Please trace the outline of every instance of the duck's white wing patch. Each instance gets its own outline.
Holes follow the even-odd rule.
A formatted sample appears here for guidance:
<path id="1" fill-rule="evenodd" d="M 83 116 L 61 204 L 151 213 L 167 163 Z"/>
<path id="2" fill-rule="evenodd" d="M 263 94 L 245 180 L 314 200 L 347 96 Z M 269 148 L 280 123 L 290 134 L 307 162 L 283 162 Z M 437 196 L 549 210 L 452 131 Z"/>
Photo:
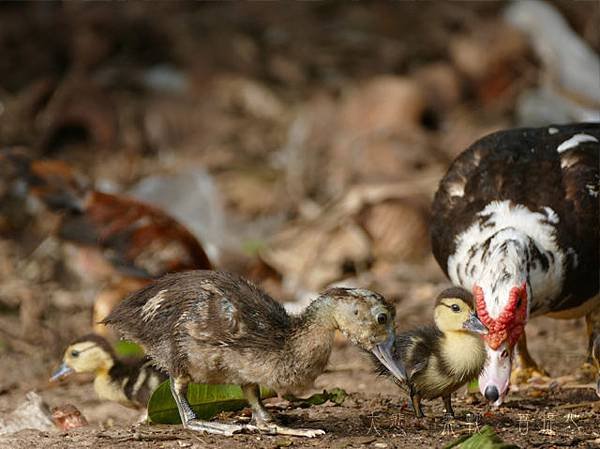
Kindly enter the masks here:
<path id="1" fill-rule="evenodd" d="M 143 321 L 147 321 L 153 318 L 158 311 L 162 303 L 166 298 L 168 292 L 167 288 L 159 291 L 157 295 L 156 295 L 146 302 L 142 309 L 141 313 Z"/>
<path id="2" fill-rule="evenodd" d="M 550 223 L 557 224 L 558 224 L 560 220 L 559 217 L 554 210 L 548 207 L 543 207 L 543 209 L 546 214 L 547 219 Z"/>
<path id="3" fill-rule="evenodd" d="M 465 182 L 452 182 L 447 185 L 447 190 L 449 195 L 453 197 L 462 197 L 464 194 Z"/>
<path id="4" fill-rule="evenodd" d="M 586 142 L 598 142 L 597 138 L 588 134 L 583 133 L 579 133 L 574 135 L 570 138 L 560 144 L 557 148 L 557 153 L 562 153 L 577 146 L 581 143 Z"/>

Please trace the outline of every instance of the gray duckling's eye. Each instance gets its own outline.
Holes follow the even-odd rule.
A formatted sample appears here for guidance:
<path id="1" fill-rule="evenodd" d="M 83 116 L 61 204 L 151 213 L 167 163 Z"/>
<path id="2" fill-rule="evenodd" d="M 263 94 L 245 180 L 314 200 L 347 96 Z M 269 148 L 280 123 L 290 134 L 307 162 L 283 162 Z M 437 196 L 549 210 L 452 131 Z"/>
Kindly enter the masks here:
<path id="1" fill-rule="evenodd" d="M 386 313 L 379 313 L 376 318 L 378 323 L 378 324 L 382 325 L 387 323 L 388 317 Z"/>
<path id="2" fill-rule="evenodd" d="M 460 310 L 461 310 L 459 305 L 457 304 L 452 304 L 451 309 L 452 311 L 458 313 L 456 312 L 460 312 Z"/>
<path id="3" fill-rule="evenodd" d="M 72 350 L 71 352 L 71 356 L 77 358 L 79 356 L 80 352 L 76 350 Z"/>

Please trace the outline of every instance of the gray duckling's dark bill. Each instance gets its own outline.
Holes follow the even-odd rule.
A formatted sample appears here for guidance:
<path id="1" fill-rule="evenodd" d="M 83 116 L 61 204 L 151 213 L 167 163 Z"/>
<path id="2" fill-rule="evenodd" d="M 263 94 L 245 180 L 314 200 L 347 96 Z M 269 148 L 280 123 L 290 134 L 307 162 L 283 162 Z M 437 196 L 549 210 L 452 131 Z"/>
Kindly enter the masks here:
<path id="1" fill-rule="evenodd" d="M 373 347 L 372 352 L 383 365 L 397 378 L 401 381 L 406 381 L 407 378 L 405 369 L 402 362 L 399 360 L 395 360 L 392 354 L 392 351 L 395 340 L 395 335 L 391 334 L 387 340 Z"/>
<path id="2" fill-rule="evenodd" d="M 53 382 L 61 379 L 68 376 L 74 372 L 73 368 L 69 367 L 64 361 L 55 372 L 54 372 L 50 378 L 50 381 Z"/>
<path id="3" fill-rule="evenodd" d="M 488 330 L 486 326 L 479 320 L 475 313 L 471 312 L 468 319 L 463 323 L 463 328 L 474 333 L 482 334 L 484 335 L 488 334 Z"/>

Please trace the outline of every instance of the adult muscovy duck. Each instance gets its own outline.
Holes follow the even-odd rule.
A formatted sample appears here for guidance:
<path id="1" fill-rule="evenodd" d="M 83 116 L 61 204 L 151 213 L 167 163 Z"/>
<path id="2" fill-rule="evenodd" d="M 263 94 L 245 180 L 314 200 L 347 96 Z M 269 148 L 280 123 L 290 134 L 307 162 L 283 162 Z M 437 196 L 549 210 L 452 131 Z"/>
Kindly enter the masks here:
<path id="1" fill-rule="evenodd" d="M 539 369 L 528 353 L 524 330 L 529 317 L 545 315 L 555 318 L 572 318 L 585 315 L 591 344 L 591 335 L 600 331 L 600 314 L 591 312 L 600 307 L 599 282 L 599 190 L 600 124 L 581 123 L 558 126 L 514 129 L 493 133 L 477 141 L 457 157 L 442 180 L 432 205 L 432 249 L 438 262 L 453 283 L 474 292 L 479 318 L 490 330 L 486 337 L 487 365 L 479 378 L 480 390 L 488 400 L 497 405 L 501 404 L 508 390 L 514 350 L 516 345 L 521 367 L 531 373 Z"/>

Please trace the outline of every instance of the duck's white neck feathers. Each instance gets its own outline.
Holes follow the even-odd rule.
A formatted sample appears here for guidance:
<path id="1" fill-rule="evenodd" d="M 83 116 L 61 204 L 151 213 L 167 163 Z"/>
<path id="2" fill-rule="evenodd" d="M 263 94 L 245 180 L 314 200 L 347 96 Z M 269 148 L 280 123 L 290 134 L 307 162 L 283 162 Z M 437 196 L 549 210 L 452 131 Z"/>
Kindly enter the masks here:
<path id="1" fill-rule="evenodd" d="M 511 288 L 526 284 L 528 289 L 529 307 L 536 314 L 543 313 L 546 300 L 558 296 L 561 292 L 564 279 L 565 261 L 565 254 L 556 241 L 556 227 L 560 221 L 558 215 L 551 209 L 546 207 L 539 212 L 534 212 L 522 205 L 516 205 L 508 201 L 496 201 L 489 204 L 477 214 L 475 222 L 465 231 L 456 237 L 456 251 L 448 260 L 448 275 L 453 282 L 471 290 L 475 284 L 482 288 L 488 312 L 492 318 L 496 318 L 503 310 L 508 300 Z"/>

